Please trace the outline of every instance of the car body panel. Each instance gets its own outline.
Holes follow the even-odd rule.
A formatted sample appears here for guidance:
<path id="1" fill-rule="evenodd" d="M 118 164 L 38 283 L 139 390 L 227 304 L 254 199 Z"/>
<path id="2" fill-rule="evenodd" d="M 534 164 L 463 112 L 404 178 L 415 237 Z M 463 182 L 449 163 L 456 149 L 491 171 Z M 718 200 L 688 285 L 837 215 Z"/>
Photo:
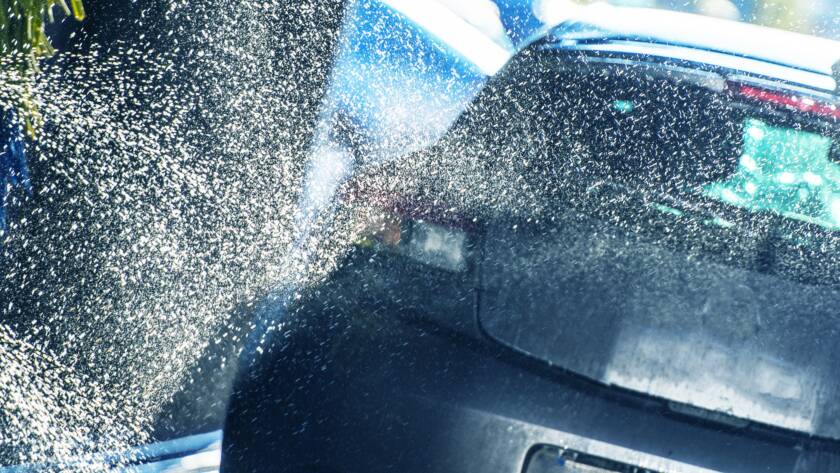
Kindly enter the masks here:
<path id="1" fill-rule="evenodd" d="M 464 312 L 450 312 L 450 322 L 462 319 L 461 331 L 425 320 L 420 312 L 404 309 L 404 297 L 426 298 L 437 291 L 441 280 L 429 283 L 427 269 L 408 262 L 404 266 L 369 250 L 357 250 L 329 283 L 304 296 L 285 327 L 273 334 L 260 361 L 242 376 L 231 401 L 224 440 L 223 471 L 438 472 L 520 472 L 531 448 L 544 444 L 566 447 L 656 471 L 681 472 L 799 473 L 830 470 L 804 468 L 806 461 L 829 465 L 838 460 L 829 447 L 806 439 L 794 440 L 775 430 L 757 431 L 723 426 L 670 411 L 667 407 L 551 369 L 513 352 L 480 343 L 466 334 L 474 318 Z M 399 267 L 394 279 L 379 277 L 381 266 Z"/>

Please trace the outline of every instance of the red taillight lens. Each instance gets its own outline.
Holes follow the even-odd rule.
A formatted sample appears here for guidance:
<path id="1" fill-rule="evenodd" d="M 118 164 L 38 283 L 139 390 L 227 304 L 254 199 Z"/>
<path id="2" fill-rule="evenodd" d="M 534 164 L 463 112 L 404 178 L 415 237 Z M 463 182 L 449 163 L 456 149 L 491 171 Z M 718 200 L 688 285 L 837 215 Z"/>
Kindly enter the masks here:
<path id="1" fill-rule="evenodd" d="M 753 86 L 741 84 L 735 84 L 729 87 L 738 96 L 763 102 L 790 108 L 803 112 L 836 119 L 840 119 L 840 107 L 834 103 L 822 102 L 806 96 L 784 93 Z"/>
<path id="2" fill-rule="evenodd" d="M 470 222 L 452 212 L 434 204 L 424 205 L 416 203 L 412 200 L 392 197 L 386 198 L 373 198 L 369 195 L 365 201 L 376 209 L 370 216 L 368 223 L 361 236 L 359 243 L 364 246 L 374 246 L 401 254 L 419 262 L 443 269 L 458 272 L 467 270 L 470 242 L 469 231 L 471 227 Z"/>

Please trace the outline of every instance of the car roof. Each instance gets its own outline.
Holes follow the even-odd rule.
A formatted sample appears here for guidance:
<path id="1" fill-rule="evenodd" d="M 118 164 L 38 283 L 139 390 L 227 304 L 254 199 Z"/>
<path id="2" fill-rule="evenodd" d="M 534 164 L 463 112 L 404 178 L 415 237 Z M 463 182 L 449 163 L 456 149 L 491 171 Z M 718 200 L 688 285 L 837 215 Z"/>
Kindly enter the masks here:
<path id="1" fill-rule="evenodd" d="M 662 54 L 663 46 L 671 46 L 677 49 L 690 49 L 732 57 L 738 57 L 831 77 L 833 65 L 840 60 L 840 42 L 824 38 L 734 21 L 715 18 L 694 14 L 657 9 L 617 7 L 604 4 L 599 4 L 586 7 L 576 8 L 549 32 L 554 39 L 569 39 L 595 41 L 624 41 L 657 46 L 658 54 Z"/>

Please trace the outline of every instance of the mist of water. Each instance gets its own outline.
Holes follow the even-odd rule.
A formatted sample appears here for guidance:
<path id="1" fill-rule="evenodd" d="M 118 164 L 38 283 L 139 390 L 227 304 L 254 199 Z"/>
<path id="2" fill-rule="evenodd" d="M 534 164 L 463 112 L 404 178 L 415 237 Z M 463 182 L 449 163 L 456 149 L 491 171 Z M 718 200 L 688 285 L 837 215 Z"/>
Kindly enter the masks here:
<path id="1" fill-rule="evenodd" d="M 298 28 L 300 44 L 330 44 L 335 28 L 315 28 L 338 2 L 290 7 L 287 2 L 172 2 L 146 7 L 129 28 L 145 30 L 120 43 L 95 46 L 83 52 L 61 54 L 30 81 L 46 125 L 38 140 L 27 145 L 37 184 L 32 197 L 19 196 L 2 247 L 3 280 L 0 293 L 0 456 L 4 464 L 76 459 L 57 464 L 55 470 L 100 470 L 106 458 L 95 455 L 147 441 L 156 414 L 183 383 L 189 369 L 211 343 L 229 343 L 249 330 L 230 321 L 230 314 L 283 285 L 297 284 L 327 271 L 342 247 L 340 232 L 302 258 L 291 257 L 293 243 L 309 231 L 299 206 L 309 141 L 302 133 L 320 82 L 301 80 L 301 74 L 328 70 L 329 55 L 317 49 L 277 44 L 280 28 Z"/>

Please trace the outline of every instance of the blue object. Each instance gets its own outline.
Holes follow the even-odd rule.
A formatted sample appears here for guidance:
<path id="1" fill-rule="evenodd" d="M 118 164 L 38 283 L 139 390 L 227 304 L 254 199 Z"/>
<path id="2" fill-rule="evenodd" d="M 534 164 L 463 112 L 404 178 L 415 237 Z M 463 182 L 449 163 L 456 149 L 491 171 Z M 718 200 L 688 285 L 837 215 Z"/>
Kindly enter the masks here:
<path id="1" fill-rule="evenodd" d="M 541 21 L 535 16 L 533 11 L 535 0 L 494 0 L 500 12 L 501 19 L 507 31 L 509 37 L 515 46 L 519 47 L 532 35 L 538 31 L 543 25 Z"/>
<path id="2" fill-rule="evenodd" d="M 23 141 L 23 130 L 13 111 L 7 110 L 3 116 L 0 125 L 0 143 L 2 143 L 2 150 L 0 154 L 0 196 L 2 200 L 0 204 L 0 236 L 5 234 L 7 223 L 7 208 L 11 194 L 16 187 L 22 187 L 31 196 L 32 188 L 25 153 L 25 149 Z"/>
<path id="3" fill-rule="evenodd" d="M 150 473 L 167 472 L 194 473 L 212 471 L 218 471 L 222 438 L 222 430 L 212 431 L 139 446 L 120 452 L 111 452 L 83 457 L 65 459 L 60 463 L 34 463 L 0 467 L 0 473 L 34 473 L 59 468 L 72 469 L 76 467 L 113 465 L 114 469 L 109 471 L 128 473 Z M 136 459 L 129 465 L 123 465 L 127 459 Z"/>

